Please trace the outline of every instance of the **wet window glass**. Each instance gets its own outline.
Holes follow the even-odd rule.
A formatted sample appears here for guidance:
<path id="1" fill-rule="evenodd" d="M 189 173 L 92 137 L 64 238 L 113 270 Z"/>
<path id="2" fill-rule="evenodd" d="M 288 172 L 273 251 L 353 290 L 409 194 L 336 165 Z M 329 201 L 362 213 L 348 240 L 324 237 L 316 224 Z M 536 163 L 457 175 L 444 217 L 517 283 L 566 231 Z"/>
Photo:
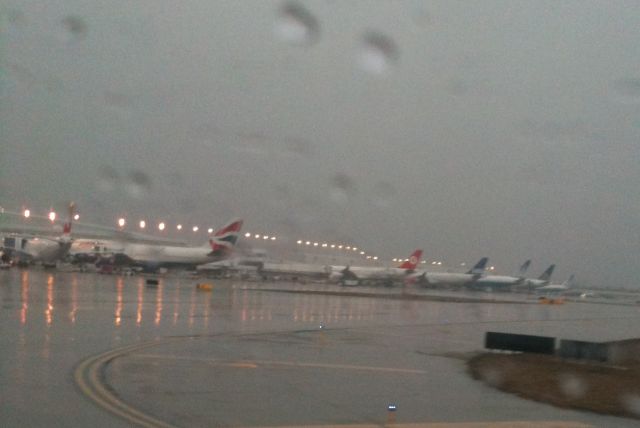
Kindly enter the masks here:
<path id="1" fill-rule="evenodd" d="M 334 1 L 330 0 L 81 2 L 76 0 L 5 1 L 0 8 L 0 342 L 1 426 L 83 425 L 126 426 L 273 426 L 453 423 L 509 425 L 527 421 L 545 426 L 634 426 L 640 417 L 638 351 L 640 167 L 640 3 L 580 1 Z"/>

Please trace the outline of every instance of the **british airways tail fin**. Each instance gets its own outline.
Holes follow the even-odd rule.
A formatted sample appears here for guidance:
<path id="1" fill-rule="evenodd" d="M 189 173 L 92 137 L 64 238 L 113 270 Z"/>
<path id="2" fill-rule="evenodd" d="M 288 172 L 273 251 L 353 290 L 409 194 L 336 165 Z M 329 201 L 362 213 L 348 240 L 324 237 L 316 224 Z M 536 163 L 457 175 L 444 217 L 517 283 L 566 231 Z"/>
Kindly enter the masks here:
<path id="1" fill-rule="evenodd" d="M 542 273 L 538 279 L 541 280 L 545 281 L 549 281 L 555 268 L 555 264 L 552 264 Z"/>
<path id="2" fill-rule="evenodd" d="M 416 249 L 411 255 L 408 260 L 404 262 L 397 268 L 411 270 L 415 270 L 415 269 L 419 263 L 423 252 L 421 249 Z"/>
<path id="3" fill-rule="evenodd" d="M 240 219 L 234 219 L 214 233 L 214 236 L 209 241 L 212 251 L 210 254 L 214 256 L 219 255 L 226 255 L 232 251 L 236 244 L 244 221 Z"/>

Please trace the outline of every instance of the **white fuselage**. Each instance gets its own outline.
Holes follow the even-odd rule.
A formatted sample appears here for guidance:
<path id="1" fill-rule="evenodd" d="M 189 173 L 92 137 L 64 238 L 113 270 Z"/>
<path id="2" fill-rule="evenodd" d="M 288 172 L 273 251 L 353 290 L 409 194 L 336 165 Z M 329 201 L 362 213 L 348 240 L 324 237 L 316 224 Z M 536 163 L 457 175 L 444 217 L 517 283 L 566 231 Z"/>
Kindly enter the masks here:
<path id="1" fill-rule="evenodd" d="M 526 279 L 524 283 L 526 286 L 531 287 L 540 287 L 545 286 L 549 284 L 549 280 L 533 279 Z"/>
<path id="2" fill-rule="evenodd" d="M 328 266 L 318 265 L 303 263 L 272 263 L 266 262 L 261 266 L 260 271 L 264 273 L 294 275 L 329 275 L 332 269 Z"/>
<path id="3" fill-rule="evenodd" d="M 436 285 L 465 286 L 464 285 L 472 283 L 477 277 L 476 275 L 465 273 L 458 273 L 436 272 L 426 272 L 426 278 L 429 284 Z"/>
<path id="4" fill-rule="evenodd" d="M 502 275 L 488 275 L 477 279 L 476 283 L 481 284 L 489 283 L 494 284 L 516 284 L 522 281 L 517 277 Z"/>
<path id="5" fill-rule="evenodd" d="M 361 267 L 355 266 L 347 268 L 358 280 L 375 280 L 392 279 L 403 278 L 407 275 L 408 271 L 407 269 L 391 267 Z M 330 266 L 331 271 L 330 276 L 333 279 L 339 279 L 344 277 L 343 271 L 347 266 L 334 266 Z"/>
<path id="6" fill-rule="evenodd" d="M 133 243 L 111 240 L 94 240 L 85 239 L 74 242 L 70 255 L 89 254 L 103 256 L 119 255 L 124 256 L 129 259 L 135 264 L 160 266 L 165 265 L 198 265 L 212 262 L 220 258 L 211 255 L 212 249 L 208 246 L 195 247 L 181 246 L 173 246 L 138 243 Z"/>

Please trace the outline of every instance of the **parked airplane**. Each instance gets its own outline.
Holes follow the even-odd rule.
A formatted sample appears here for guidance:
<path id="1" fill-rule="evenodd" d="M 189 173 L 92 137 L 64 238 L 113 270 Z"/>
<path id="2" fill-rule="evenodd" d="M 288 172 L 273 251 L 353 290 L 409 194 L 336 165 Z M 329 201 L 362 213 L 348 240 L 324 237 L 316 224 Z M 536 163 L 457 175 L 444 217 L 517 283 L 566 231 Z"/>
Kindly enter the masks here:
<path id="1" fill-rule="evenodd" d="M 485 270 L 486 265 L 488 261 L 488 257 L 482 257 L 471 269 L 465 273 L 438 272 L 418 271 L 407 276 L 406 281 L 408 283 L 415 283 L 425 287 L 458 287 L 470 284 L 482 276 Z"/>
<path id="2" fill-rule="evenodd" d="M 97 258 L 97 264 L 111 264 L 117 266 L 124 266 L 139 267 L 146 271 L 156 271 L 161 268 L 181 267 L 188 268 L 193 268 L 200 265 L 229 257 L 237 241 L 243 221 L 236 218 L 217 231 L 211 239 L 205 245 L 197 247 L 164 245 L 125 242 L 110 240 L 99 241 L 89 240 L 77 243 L 78 251 L 73 251 L 74 260 L 80 262 L 92 261 Z M 90 250 L 82 252 L 81 245 L 89 246 Z"/>
<path id="3" fill-rule="evenodd" d="M 232 273 L 247 274 L 257 274 L 258 269 L 263 266 L 267 259 L 266 251 L 265 253 L 264 250 L 251 249 L 246 254 L 233 256 L 233 257 L 196 266 L 197 271 L 208 275 L 219 276 L 225 276 Z"/>
<path id="4" fill-rule="evenodd" d="M 69 216 L 67 221 L 63 225 L 63 231 L 60 236 L 54 237 L 14 234 L 4 237 L 1 246 L 3 251 L 19 261 L 31 262 L 39 262 L 46 267 L 55 267 L 57 262 L 63 260 L 67 255 L 72 244 L 71 232 L 73 215 L 74 216 L 75 204 L 71 203 L 69 206 Z"/>
<path id="5" fill-rule="evenodd" d="M 531 263 L 531 260 L 526 260 L 520 267 L 516 275 L 515 276 L 499 275 L 487 275 L 480 277 L 468 285 L 473 289 L 490 290 L 507 290 L 516 285 L 522 284 L 525 280 L 525 275 L 527 270 Z"/>
<path id="6" fill-rule="evenodd" d="M 551 264 L 537 279 L 530 279 L 528 278 L 524 280 L 523 285 L 529 288 L 534 288 L 544 286 L 549 284 L 552 275 L 555 268 L 555 264 Z"/>
<path id="7" fill-rule="evenodd" d="M 568 290 L 573 284 L 575 278 L 573 274 L 566 280 L 560 284 L 550 284 L 542 286 L 536 288 L 536 292 L 548 293 L 549 292 L 562 292 Z"/>
<path id="8" fill-rule="evenodd" d="M 406 276 L 414 271 L 420 261 L 422 254 L 422 249 L 416 249 L 408 259 L 397 267 L 368 267 L 346 266 L 328 266 L 329 279 L 339 282 L 344 285 L 357 285 L 366 282 L 382 282 L 388 286 L 392 285 L 394 280 L 404 279 Z"/>
<path id="9" fill-rule="evenodd" d="M 257 268 L 257 273 L 263 280 L 270 279 L 279 279 L 300 280 L 303 278 L 320 280 L 329 278 L 331 271 L 331 266 L 314 264 L 293 262 L 279 263 L 271 263 L 267 262 Z"/>

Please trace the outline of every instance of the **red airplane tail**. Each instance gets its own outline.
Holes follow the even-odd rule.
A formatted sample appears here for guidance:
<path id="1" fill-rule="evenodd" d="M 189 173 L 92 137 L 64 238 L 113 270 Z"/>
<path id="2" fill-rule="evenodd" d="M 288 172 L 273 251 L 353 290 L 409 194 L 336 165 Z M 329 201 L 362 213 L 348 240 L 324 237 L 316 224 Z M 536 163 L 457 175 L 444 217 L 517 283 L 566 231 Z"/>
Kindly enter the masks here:
<path id="1" fill-rule="evenodd" d="M 402 269 L 413 270 L 415 270 L 419 263 L 423 252 L 421 249 L 416 249 L 411 255 L 407 261 L 405 261 L 399 266 L 398 267 Z"/>

